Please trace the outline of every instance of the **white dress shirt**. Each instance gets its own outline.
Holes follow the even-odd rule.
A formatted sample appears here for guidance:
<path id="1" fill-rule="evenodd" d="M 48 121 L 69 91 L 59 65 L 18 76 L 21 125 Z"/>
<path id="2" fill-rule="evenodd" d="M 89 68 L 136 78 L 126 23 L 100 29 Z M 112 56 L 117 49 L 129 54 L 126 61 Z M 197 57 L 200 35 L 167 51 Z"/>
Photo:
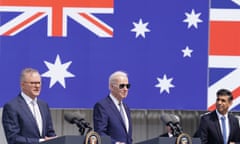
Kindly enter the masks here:
<path id="1" fill-rule="evenodd" d="M 125 120 L 125 124 L 127 132 L 129 131 L 129 121 L 127 116 L 126 111 L 124 107 L 123 105 L 123 111 L 126 122 Z M 110 97 L 114 103 L 117 108 L 118 108 L 118 109 L 120 113 L 120 108 L 119 104 L 120 102 L 111 94 L 110 93 Z"/>
<path id="2" fill-rule="evenodd" d="M 35 100 L 32 99 L 28 96 L 22 92 L 21 94 L 26 102 L 32 113 L 35 119 L 38 126 L 38 129 L 40 133 L 41 136 L 42 134 L 42 129 L 43 125 L 42 123 L 42 119 L 39 107 L 37 103 L 37 98 L 33 99 Z M 34 105 L 32 104 L 35 103 Z"/>
<path id="3" fill-rule="evenodd" d="M 219 124 L 221 129 L 221 133 L 223 130 L 222 126 L 221 122 L 222 124 L 221 117 L 225 116 L 223 117 L 227 118 L 225 120 L 226 129 L 227 139 L 228 142 L 228 138 L 230 134 L 230 128 L 229 124 L 228 113 L 224 115 L 220 114 L 216 109 L 216 111 L 218 118 Z"/>

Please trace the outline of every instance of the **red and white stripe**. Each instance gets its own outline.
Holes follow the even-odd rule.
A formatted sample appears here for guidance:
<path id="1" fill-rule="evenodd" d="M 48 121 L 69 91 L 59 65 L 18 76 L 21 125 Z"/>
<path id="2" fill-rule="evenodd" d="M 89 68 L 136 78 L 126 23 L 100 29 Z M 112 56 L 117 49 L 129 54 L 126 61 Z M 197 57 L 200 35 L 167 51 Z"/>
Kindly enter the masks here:
<path id="1" fill-rule="evenodd" d="M 231 109 L 235 107 L 240 104 L 240 81 L 239 77 L 240 73 L 240 16 L 240 9 L 210 9 L 210 29 L 209 34 L 210 32 L 209 51 L 209 68 L 230 68 L 234 69 L 234 70 L 212 85 L 208 89 L 208 101 L 207 105 L 209 110 L 215 110 L 216 95 L 216 91 L 221 88 L 227 88 L 232 91 L 234 98 L 233 104 L 231 107 Z"/>
<path id="2" fill-rule="evenodd" d="M 96 17 L 92 14 L 113 14 L 113 0 L 92 0 L 88 1 L 84 0 L 58 0 L 56 3 L 51 0 L 24 0 L 20 1 L 12 0 L 0 0 L 0 12 L 22 12 L 21 14 L 12 19 L 0 26 L 0 35 L 11 36 L 15 35 L 34 24 L 36 22 L 47 16 L 48 18 L 48 36 L 67 36 L 67 18 L 69 17 L 71 18 L 95 34 L 100 37 L 113 37 L 113 28 Z"/>

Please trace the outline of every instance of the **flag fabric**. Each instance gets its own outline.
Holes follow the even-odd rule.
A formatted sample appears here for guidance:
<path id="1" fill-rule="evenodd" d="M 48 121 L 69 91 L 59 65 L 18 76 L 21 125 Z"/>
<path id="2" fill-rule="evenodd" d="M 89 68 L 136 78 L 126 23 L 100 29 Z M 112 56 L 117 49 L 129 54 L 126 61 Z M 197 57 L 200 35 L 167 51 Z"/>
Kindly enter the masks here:
<path id="1" fill-rule="evenodd" d="M 209 1 L 195 0 L 154 0 L 150 1 L 146 0 L 133 0 L 129 1 L 111 0 L 60 0 L 56 1 L 48 0 L 26 0 L 22 1 L 8 0 L 0 0 L 0 64 L 1 68 L 0 83 L 1 98 L 0 105 L 16 96 L 20 91 L 19 85 L 20 73 L 23 68 L 28 67 L 32 67 L 38 69 L 41 74 L 43 83 L 40 98 L 48 102 L 51 108 L 92 108 L 95 103 L 109 94 L 108 85 L 108 79 L 110 74 L 115 71 L 120 70 L 127 72 L 131 86 L 128 96 L 125 100 L 131 108 L 142 109 L 160 109 L 207 110 L 208 70 L 208 49 Z"/>
<path id="2" fill-rule="evenodd" d="M 208 110 L 212 110 L 215 109 L 216 93 L 218 89 L 224 88 L 228 89 L 232 91 L 234 97 L 233 104 L 230 109 L 238 108 L 238 106 L 240 103 L 240 78 L 239 80 L 240 70 L 239 68 L 240 64 L 240 0 L 212 0 L 211 3 L 210 13 L 209 20 L 210 18 L 209 40 L 210 38 L 209 45 L 209 77 L 208 100 Z"/>
<path id="3" fill-rule="evenodd" d="M 48 36 L 66 36 L 67 32 L 67 27 L 68 17 L 82 25 L 94 33 L 100 36 L 105 37 L 112 37 L 112 28 L 107 25 L 96 17 L 91 14 L 93 13 L 98 14 L 109 13 L 113 13 L 113 0 L 105 0 L 104 2 L 101 0 L 94 0 L 93 3 L 85 1 L 79 1 L 73 0 L 65 1 L 67 0 L 62 0 L 55 2 L 48 0 L 29 0 L 25 1 L 5 0 L 1 0 L 1 11 L 20 12 L 20 14 L 10 20 L 3 25 L 0 30 L 0 34 L 8 36 L 19 34 L 18 33 L 42 19 L 48 16 L 48 29 L 47 27 L 48 32 Z"/>

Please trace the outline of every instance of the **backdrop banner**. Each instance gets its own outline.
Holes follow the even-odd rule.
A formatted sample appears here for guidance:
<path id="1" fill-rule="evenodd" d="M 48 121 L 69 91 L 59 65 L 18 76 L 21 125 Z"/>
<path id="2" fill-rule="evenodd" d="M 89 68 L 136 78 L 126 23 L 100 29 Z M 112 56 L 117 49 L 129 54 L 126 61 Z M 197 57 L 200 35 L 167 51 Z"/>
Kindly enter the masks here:
<path id="1" fill-rule="evenodd" d="M 142 109 L 207 110 L 208 106 L 208 74 L 209 16 L 210 4 L 208 0 L 112 0 L 58 0 L 55 4 L 50 0 L 27 0 L 23 1 L 9 0 L 1 0 L 0 5 L 0 61 L 1 73 L 0 78 L 1 106 L 20 92 L 20 71 L 26 67 L 32 67 L 39 70 L 43 81 L 40 98 L 48 102 L 51 108 L 92 108 L 95 103 L 108 95 L 108 77 L 113 71 L 121 70 L 128 73 L 131 86 L 126 102 L 131 108 Z M 230 0 L 229 3 L 236 4 Z"/>

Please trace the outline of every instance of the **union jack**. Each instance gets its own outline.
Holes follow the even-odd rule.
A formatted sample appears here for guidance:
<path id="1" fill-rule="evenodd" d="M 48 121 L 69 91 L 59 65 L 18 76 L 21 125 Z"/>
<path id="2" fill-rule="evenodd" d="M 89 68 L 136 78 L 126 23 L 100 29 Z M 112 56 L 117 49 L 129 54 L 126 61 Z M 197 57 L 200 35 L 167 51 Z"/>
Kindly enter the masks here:
<path id="1" fill-rule="evenodd" d="M 47 24 L 48 30 L 47 36 L 56 36 L 63 37 L 67 36 L 67 22 L 69 17 L 86 28 L 100 37 L 113 37 L 113 28 L 96 17 L 91 14 L 113 14 L 113 0 L 90 0 L 92 1 L 83 0 L 24 0 L 18 1 L 14 0 L 0 0 L 0 12 L 20 12 L 22 13 L 10 20 L 0 26 L 0 35 L 7 36 L 13 36 L 17 34 L 47 16 L 48 26 Z"/>
<path id="2" fill-rule="evenodd" d="M 211 82 L 208 88 L 208 110 L 214 110 L 215 108 L 216 95 L 216 91 L 221 88 L 226 88 L 232 91 L 234 98 L 233 103 L 230 109 L 234 108 L 240 104 L 240 81 L 239 77 L 240 73 L 240 43 L 239 39 L 240 35 L 240 10 L 238 5 L 240 5 L 239 2 L 234 5 L 234 2 L 228 1 L 229 4 L 218 4 L 214 6 L 210 9 L 210 32 L 209 65 L 210 71 L 214 69 L 218 71 L 218 73 L 210 73 L 210 80 L 215 79 L 215 80 Z M 212 4 L 216 3 L 216 1 L 212 0 Z M 219 77 L 215 76 L 219 74 L 221 75 Z"/>

